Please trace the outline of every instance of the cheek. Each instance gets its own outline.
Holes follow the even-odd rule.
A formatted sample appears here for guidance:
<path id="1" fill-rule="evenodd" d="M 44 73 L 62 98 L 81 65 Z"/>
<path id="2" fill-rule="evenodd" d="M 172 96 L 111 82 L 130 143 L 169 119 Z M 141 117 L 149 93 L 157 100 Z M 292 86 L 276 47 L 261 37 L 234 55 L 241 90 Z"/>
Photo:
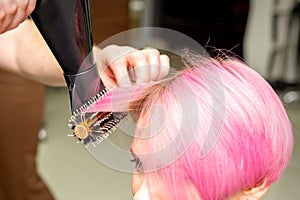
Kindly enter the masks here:
<path id="1" fill-rule="evenodd" d="M 149 179 L 145 180 L 144 174 L 142 173 L 138 173 L 140 174 L 134 174 L 132 180 L 132 192 L 134 197 L 133 200 L 168 200 L 169 198 L 164 197 L 164 192 L 160 184 L 158 184 L 159 182 L 157 179 L 152 177 Z"/>
<path id="2" fill-rule="evenodd" d="M 141 185 L 139 187 L 134 193 L 133 196 L 133 200 L 168 200 L 167 198 L 163 198 L 163 197 L 160 191 L 155 188 L 155 186 L 151 185 L 151 191 L 148 189 L 150 189 L 148 185 L 144 180 Z"/>
<path id="3" fill-rule="evenodd" d="M 133 195 L 136 194 L 136 193 L 140 188 L 144 180 L 144 174 L 142 173 L 134 173 L 132 177 L 132 193 Z"/>

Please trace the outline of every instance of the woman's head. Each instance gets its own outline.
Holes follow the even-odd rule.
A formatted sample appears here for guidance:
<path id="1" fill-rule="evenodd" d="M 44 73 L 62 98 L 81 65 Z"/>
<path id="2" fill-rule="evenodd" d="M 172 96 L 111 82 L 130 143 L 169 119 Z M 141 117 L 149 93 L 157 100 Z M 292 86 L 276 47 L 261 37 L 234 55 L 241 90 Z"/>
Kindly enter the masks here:
<path id="1" fill-rule="evenodd" d="M 290 123 L 283 106 L 276 94 L 263 78 L 240 61 L 228 59 L 219 60 L 188 54 L 184 59 L 188 67 L 171 78 L 156 84 L 152 84 L 144 89 L 140 96 L 132 102 L 132 106 L 137 112 L 137 126 L 134 140 L 132 144 L 132 151 L 142 165 L 144 172 L 135 174 L 133 180 L 133 192 L 136 200 L 143 199 L 148 195 L 150 199 L 196 199 L 207 200 L 236 199 L 259 199 L 271 184 L 279 179 L 290 158 L 293 144 L 292 133 Z"/>
<path id="2" fill-rule="evenodd" d="M 133 191 L 135 200 L 158 199 L 164 199 L 180 200 L 184 199 L 203 200 L 222 200 L 226 199 L 237 200 L 247 199 L 252 200 L 260 199 L 265 193 L 270 185 L 279 179 L 288 163 L 292 153 L 293 137 L 290 122 L 283 106 L 276 94 L 262 77 L 242 62 L 232 58 L 219 59 L 207 58 L 189 53 L 183 56 L 186 68 L 167 79 L 138 86 L 116 90 L 113 95 L 108 96 L 90 110 L 105 111 L 123 111 L 128 107 L 135 112 L 136 122 L 136 128 L 131 150 L 137 164 L 137 171 L 133 176 Z"/>

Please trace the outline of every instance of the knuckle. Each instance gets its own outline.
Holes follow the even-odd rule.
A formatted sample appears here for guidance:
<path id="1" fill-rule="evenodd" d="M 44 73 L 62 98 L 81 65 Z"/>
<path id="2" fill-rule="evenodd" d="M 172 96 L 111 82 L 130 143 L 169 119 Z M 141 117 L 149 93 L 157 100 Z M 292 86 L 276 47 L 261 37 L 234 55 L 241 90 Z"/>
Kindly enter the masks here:
<path id="1" fill-rule="evenodd" d="M 160 54 L 159 50 L 155 49 L 146 49 L 147 53 L 148 51 L 149 56 L 156 57 L 158 57 Z"/>
<path id="2" fill-rule="evenodd" d="M 27 10 L 27 14 L 31 14 L 31 13 L 35 8 L 36 4 L 34 3 L 37 1 L 30 1 L 32 2 L 28 3 Z"/>
<path id="3" fill-rule="evenodd" d="M 126 66 L 123 65 L 123 64 L 116 62 L 118 63 L 115 63 L 111 65 L 110 65 L 106 68 L 110 68 L 113 72 L 114 74 L 119 76 L 125 74 L 125 73 L 127 70 Z"/>
<path id="4" fill-rule="evenodd" d="M 115 74 L 118 75 L 122 75 L 124 70 L 123 71 L 122 67 L 119 66 L 121 65 L 113 65 L 112 68 Z"/>
<path id="5" fill-rule="evenodd" d="M 138 52 L 133 52 L 133 59 L 136 61 L 141 61 L 146 59 L 147 54 L 145 52 L 141 51 L 136 51 Z"/>
<path id="6" fill-rule="evenodd" d="M 14 3 L 10 5 L 9 5 L 7 9 L 7 14 L 12 14 L 16 13 L 17 9 L 18 9 L 16 4 Z"/>
<path id="7" fill-rule="evenodd" d="M 35 6 L 28 6 L 26 12 L 27 15 L 30 15 L 33 11 L 35 8 Z"/>
<path id="8" fill-rule="evenodd" d="M 120 68 L 120 66 L 122 66 L 126 64 L 127 63 L 127 59 L 123 56 L 122 57 L 116 58 L 111 60 L 109 64 L 109 65 L 113 65 L 114 68 Z"/>
<path id="9" fill-rule="evenodd" d="M 113 69 L 118 67 L 119 66 L 124 64 L 125 62 L 126 64 L 126 59 L 123 57 L 120 57 L 116 58 L 107 58 L 107 59 L 104 64 L 104 66 L 109 66 Z"/>
<path id="10" fill-rule="evenodd" d="M 170 61 L 170 60 L 169 56 L 165 55 L 160 55 L 160 59 L 165 63 L 169 63 Z"/>
<path id="11" fill-rule="evenodd" d="M 114 50 L 117 46 L 114 44 L 110 45 L 109 45 L 103 48 L 103 51 L 109 51 L 109 52 Z"/>
<path id="12" fill-rule="evenodd" d="M 29 3 L 29 0 L 21 0 L 23 1 L 18 1 L 18 3 L 19 7 L 20 7 L 24 9 L 26 9 Z"/>
<path id="13" fill-rule="evenodd" d="M 160 54 L 159 50 L 154 48 L 152 48 L 148 50 L 150 51 L 150 52 L 154 54 Z"/>

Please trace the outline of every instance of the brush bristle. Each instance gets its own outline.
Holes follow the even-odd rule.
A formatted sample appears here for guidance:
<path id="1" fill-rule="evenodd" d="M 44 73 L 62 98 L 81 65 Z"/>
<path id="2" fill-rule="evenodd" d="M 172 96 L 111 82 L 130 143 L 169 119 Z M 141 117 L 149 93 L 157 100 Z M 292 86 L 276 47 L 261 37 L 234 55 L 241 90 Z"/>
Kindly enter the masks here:
<path id="1" fill-rule="evenodd" d="M 111 92 L 115 88 L 108 89 L 106 88 L 98 94 L 93 97 L 79 108 L 75 111 L 73 113 L 69 120 L 69 127 L 75 131 L 71 136 L 75 137 L 79 141 L 80 141 L 86 146 L 93 143 L 93 146 L 100 143 L 112 133 L 119 126 L 121 121 L 126 118 L 128 113 L 126 112 L 85 112 L 88 108 L 95 104 L 99 104 L 107 94 Z"/>

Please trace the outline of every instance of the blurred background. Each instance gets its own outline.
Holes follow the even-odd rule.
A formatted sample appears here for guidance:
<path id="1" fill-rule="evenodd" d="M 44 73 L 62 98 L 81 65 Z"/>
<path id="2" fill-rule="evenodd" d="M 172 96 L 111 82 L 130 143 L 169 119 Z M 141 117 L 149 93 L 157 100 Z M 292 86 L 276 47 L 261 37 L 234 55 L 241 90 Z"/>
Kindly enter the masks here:
<path id="1" fill-rule="evenodd" d="M 264 200 L 299 199 L 300 179 L 300 143 L 299 139 L 300 119 L 300 108 L 298 86 L 300 72 L 298 60 L 299 56 L 299 35 L 300 13 L 298 6 L 299 2 L 294 0 L 254 0 L 246 1 L 242 0 L 224 1 L 223 5 L 216 5 L 213 1 L 207 2 L 198 0 L 194 1 L 187 1 L 149 0 L 115 0 L 105 1 L 91 0 L 91 7 L 94 39 L 95 45 L 116 34 L 129 29 L 146 26 L 159 26 L 174 29 L 186 34 L 198 41 L 203 46 L 229 49 L 232 53 L 241 57 L 254 69 L 267 79 L 278 93 L 286 107 L 294 128 L 295 140 L 295 147 L 292 161 L 281 180 L 277 184 L 273 185 Z M 47 87 L 44 121 L 43 126 L 39 134 L 40 142 L 38 150 L 37 165 L 40 174 L 57 200 L 94 200 L 98 199 L 127 200 L 132 199 L 131 190 L 131 174 L 123 173 L 105 166 L 92 157 L 81 144 L 77 144 L 72 138 L 66 136 L 72 132 L 67 125 L 70 114 L 68 93 L 66 88 L 57 88 Z M 117 131 L 111 136 L 116 137 Z M 214 8 L 214 12 L 207 8 Z"/>

